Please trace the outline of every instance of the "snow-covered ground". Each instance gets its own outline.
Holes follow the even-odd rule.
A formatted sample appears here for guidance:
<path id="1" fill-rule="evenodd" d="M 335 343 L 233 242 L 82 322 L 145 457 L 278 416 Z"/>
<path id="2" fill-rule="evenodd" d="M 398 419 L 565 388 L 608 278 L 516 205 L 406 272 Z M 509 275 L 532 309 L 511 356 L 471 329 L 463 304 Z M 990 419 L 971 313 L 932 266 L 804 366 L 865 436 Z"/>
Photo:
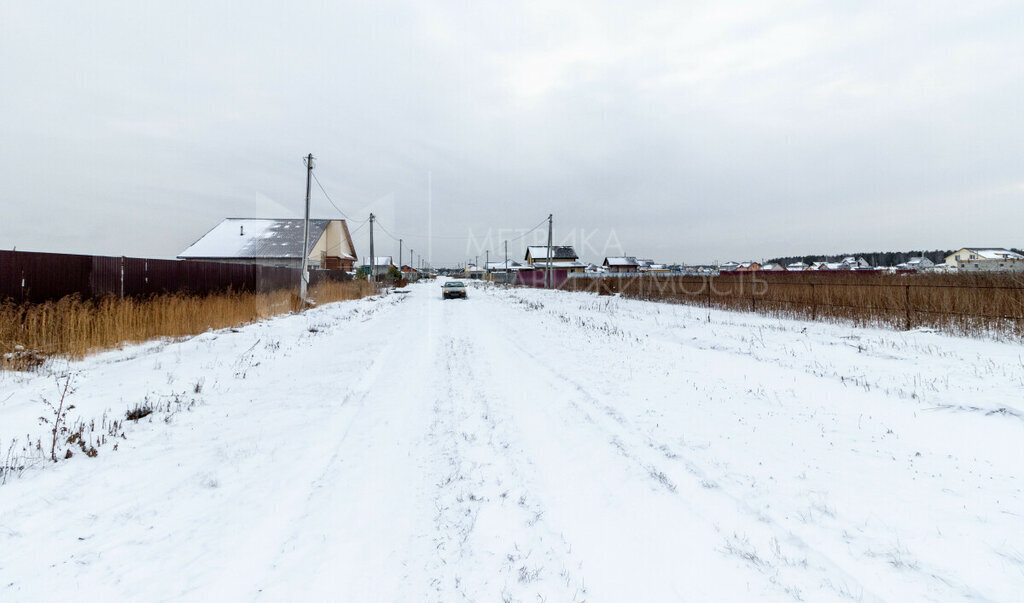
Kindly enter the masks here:
<path id="1" fill-rule="evenodd" d="M 1021 600 L 1024 592 L 1024 350 L 1015 344 L 847 327 L 571 293 L 474 287 L 468 300 L 441 301 L 439 282 L 412 285 L 407 293 L 338 304 L 178 342 L 154 342 L 70 363 L 75 389 L 68 421 L 116 419 L 145 400 L 164 409 L 115 431 L 93 459 L 79 454 L 55 464 L 38 462 L 0 488 L 0 600 L 253 600 L 431 601 Z M 54 402 L 58 385 L 44 374 L 0 374 L 0 459 L 12 440 L 47 438 L 42 397 Z"/>

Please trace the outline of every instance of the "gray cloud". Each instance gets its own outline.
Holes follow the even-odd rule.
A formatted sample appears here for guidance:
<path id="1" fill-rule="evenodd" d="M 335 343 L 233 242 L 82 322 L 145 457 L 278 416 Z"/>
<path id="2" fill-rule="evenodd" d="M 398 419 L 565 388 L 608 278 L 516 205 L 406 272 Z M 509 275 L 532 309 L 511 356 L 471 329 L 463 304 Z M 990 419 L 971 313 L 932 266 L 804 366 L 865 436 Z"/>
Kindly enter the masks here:
<path id="1" fill-rule="evenodd" d="M 1022 7 L 1012 2 L 934 3 L 923 5 L 752 2 L 742 3 L 582 3 L 481 5 L 400 3 L 161 5 L 5 3 L 0 10 L 0 176 L 0 245 L 7 248 L 172 257 L 225 216 L 300 216 L 305 183 L 301 156 L 312 151 L 318 158 L 318 176 L 339 207 L 359 223 L 372 208 L 384 226 L 439 264 L 470 258 L 486 233 L 534 226 L 550 212 L 556 215 L 556 239 L 583 242 L 585 259 L 597 260 L 609 240 L 631 254 L 688 262 L 861 249 L 945 248 L 969 244 L 1022 245 L 1024 178 L 1019 159 L 1024 148 Z M 338 214 L 316 190 L 313 213 L 328 217 Z M 432 240 L 428 245 L 427 173 L 432 177 Z M 381 248 L 396 254 L 398 246 L 382 235 Z M 366 253 L 365 227 L 356 234 L 357 246 Z"/>

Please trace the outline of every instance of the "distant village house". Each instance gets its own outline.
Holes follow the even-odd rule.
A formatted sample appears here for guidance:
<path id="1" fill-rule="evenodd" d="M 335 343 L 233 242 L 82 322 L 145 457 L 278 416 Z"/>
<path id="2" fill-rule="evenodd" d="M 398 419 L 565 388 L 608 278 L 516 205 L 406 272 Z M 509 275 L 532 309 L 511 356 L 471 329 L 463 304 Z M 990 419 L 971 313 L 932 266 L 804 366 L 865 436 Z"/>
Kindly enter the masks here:
<path id="1" fill-rule="evenodd" d="M 582 273 L 588 265 L 578 261 L 578 256 L 572 246 L 551 246 L 551 269 L 556 270 L 565 270 L 571 273 L 577 272 Z M 528 246 L 525 258 L 527 265 L 532 266 L 536 269 L 545 269 L 548 265 L 548 246 Z"/>
<path id="2" fill-rule="evenodd" d="M 986 247 L 988 248 L 963 248 L 945 258 L 945 262 L 947 266 L 966 272 L 1024 272 L 1024 255 L 1004 248 Z"/>

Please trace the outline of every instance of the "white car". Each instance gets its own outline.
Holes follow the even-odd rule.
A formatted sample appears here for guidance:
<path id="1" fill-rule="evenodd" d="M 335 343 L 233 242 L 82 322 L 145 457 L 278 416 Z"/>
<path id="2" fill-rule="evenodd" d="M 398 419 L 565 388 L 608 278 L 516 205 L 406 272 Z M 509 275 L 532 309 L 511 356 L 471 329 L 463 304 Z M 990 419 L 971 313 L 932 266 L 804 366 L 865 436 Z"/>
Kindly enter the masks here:
<path id="1" fill-rule="evenodd" d="M 443 299 L 460 298 L 467 298 L 466 288 L 463 282 L 459 281 L 447 281 L 442 286 L 442 295 Z"/>

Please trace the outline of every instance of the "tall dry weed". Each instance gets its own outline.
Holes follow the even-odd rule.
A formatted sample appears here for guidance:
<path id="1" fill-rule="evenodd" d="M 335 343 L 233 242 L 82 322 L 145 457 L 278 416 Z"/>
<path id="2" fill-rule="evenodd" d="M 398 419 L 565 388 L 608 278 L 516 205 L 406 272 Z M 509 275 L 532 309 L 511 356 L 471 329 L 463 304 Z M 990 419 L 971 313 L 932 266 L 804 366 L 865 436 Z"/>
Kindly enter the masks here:
<path id="1" fill-rule="evenodd" d="M 864 325 L 886 326 L 902 329 L 926 327 L 961 335 L 988 334 L 1024 338 L 1024 276 L 1009 274 L 940 274 L 824 273 L 817 272 L 785 273 L 758 272 L 749 274 L 728 274 L 712 277 L 682 276 L 648 276 L 632 278 L 580 278 L 567 281 L 566 288 L 645 299 L 810 319 L 841 319 Z"/>
<path id="2" fill-rule="evenodd" d="M 28 368 L 46 357 L 59 356 L 79 358 L 91 353 L 160 337 L 184 337 L 215 329 L 237 326 L 299 309 L 299 298 L 292 290 L 282 290 L 269 293 L 226 293 L 200 297 L 180 294 L 154 296 L 148 299 L 112 298 L 85 300 L 72 296 L 41 304 L 0 303 L 0 368 Z M 319 304 L 360 298 L 374 293 L 373 285 L 364 281 L 319 283 L 310 289 L 309 298 Z"/>

